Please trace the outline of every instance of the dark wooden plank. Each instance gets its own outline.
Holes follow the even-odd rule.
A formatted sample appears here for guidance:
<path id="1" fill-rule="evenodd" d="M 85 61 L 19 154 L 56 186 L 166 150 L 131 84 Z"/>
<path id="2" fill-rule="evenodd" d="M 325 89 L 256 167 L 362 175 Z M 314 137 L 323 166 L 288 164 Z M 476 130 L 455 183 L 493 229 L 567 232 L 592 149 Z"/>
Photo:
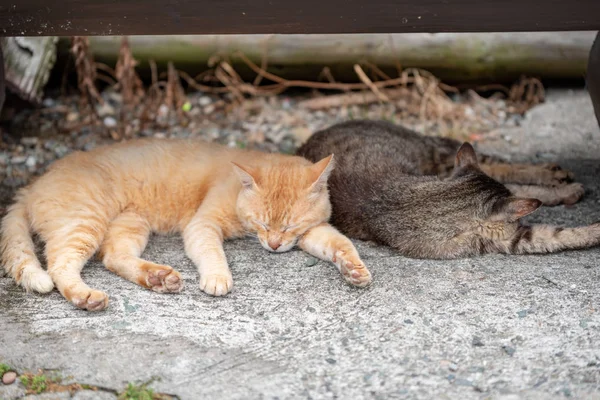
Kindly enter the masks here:
<path id="1" fill-rule="evenodd" d="M 2 110 L 5 99 L 5 95 L 6 91 L 5 85 L 4 62 L 2 46 L 2 43 L 0 43 L 0 113 Z"/>
<path id="2" fill-rule="evenodd" d="M 592 102 L 597 120 L 600 126 L 600 34 L 599 32 L 590 51 L 586 80 L 588 89 Z"/>
<path id="3" fill-rule="evenodd" d="M 600 0 L 329 0 L 74 0 L 3 0 L 0 6 L 0 36 L 47 35 L 63 36 L 78 35 L 190 34 L 314 33 L 391 33 L 414 32 L 550 31 L 559 30 L 600 30 Z"/>

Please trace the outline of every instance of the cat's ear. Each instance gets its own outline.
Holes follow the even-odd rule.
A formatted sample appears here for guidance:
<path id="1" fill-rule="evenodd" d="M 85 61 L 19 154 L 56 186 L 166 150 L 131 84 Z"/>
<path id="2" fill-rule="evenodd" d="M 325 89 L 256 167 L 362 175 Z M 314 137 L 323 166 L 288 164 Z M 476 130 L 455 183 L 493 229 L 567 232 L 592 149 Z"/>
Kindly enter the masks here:
<path id="1" fill-rule="evenodd" d="M 258 188 L 255 177 L 256 171 L 252 168 L 247 166 L 243 166 L 232 161 L 233 167 L 239 178 L 243 188 L 246 189 L 253 189 Z"/>
<path id="2" fill-rule="evenodd" d="M 502 201 L 498 206 L 498 211 L 504 218 L 506 220 L 513 222 L 530 214 L 537 210 L 542 204 L 540 200 L 532 198 L 519 198 L 511 197 Z"/>
<path id="3" fill-rule="evenodd" d="M 465 142 L 459 149 L 456 155 L 455 162 L 455 169 L 461 169 L 470 166 L 477 168 L 479 167 L 476 154 L 474 149 L 470 143 Z"/>
<path id="4" fill-rule="evenodd" d="M 324 186 L 326 186 L 328 177 L 333 169 L 334 165 L 334 155 L 332 154 L 327 157 L 310 166 L 311 180 L 312 183 L 310 188 L 312 192 L 318 192 L 322 190 Z"/>

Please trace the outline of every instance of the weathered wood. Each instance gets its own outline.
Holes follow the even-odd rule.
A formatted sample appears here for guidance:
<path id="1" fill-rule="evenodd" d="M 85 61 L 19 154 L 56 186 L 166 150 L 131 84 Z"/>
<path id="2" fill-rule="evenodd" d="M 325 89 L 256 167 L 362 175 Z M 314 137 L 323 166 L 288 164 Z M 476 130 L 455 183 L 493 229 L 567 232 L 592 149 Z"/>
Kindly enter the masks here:
<path id="1" fill-rule="evenodd" d="M 5 86 L 4 62 L 3 56 L 2 45 L 2 44 L 0 40 L 0 113 L 2 110 L 5 99 L 5 95 L 6 91 Z"/>
<path id="2" fill-rule="evenodd" d="M 599 32 L 590 51 L 587 73 L 587 83 L 588 89 L 593 105 L 598 123 L 600 124 L 600 32 Z"/>
<path id="3" fill-rule="evenodd" d="M 53 37 L 31 37 L 25 38 L 21 37 L 1 38 L 0 41 L 3 45 L 5 77 L 6 86 L 12 91 L 24 99 L 28 101 L 36 102 L 41 100 L 43 88 L 49 77 L 50 71 L 56 60 L 56 44 L 59 38 Z"/>
<path id="4" fill-rule="evenodd" d="M 0 6 L 0 36 L 39 36 L 43 35 L 64 36 L 78 35 L 203 34 L 312 33 L 392 33 L 415 32 L 469 32 L 595 30 L 600 30 L 600 1 L 596 0 L 358 0 L 310 0 L 296 1 L 274 0 L 174 0 L 160 1 L 138 0 L 66 0 L 58 1 L 36 0 L 4 0 Z"/>
<path id="5" fill-rule="evenodd" d="M 586 32 L 480 33 L 448 33 L 430 34 L 424 33 L 345 35 L 214 35 L 164 36 L 133 36 L 128 39 L 135 58 L 140 62 L 138 69 L 141 73 L 148 72 L 148 60 L 155 60 L 163 70 L 170 61 L 178 68 L 193 74 L 205 71 L 209 59 L 216 55 L 228 57 L 233 66 L 243 75 L 245 71 L 242 61 L 233 55 L 238 50 L 259 66 L 264 56 L 269 64 L 276 67 L 272 71 L 285 78 L 316 80 L 325 66 L 329 67 L 336 79 L 346 81 L 358 79 L 352 65 L 365 61 L 372 63 L 392 74 L 396 73 L 397 62 L 405 68 L 412 67 L 425 68 L 443 80 L 455 82 L 480 81 L 513 81 L 523 74 L 545 78 L 568 79 L 582 77 L 585 72 L 588 54 L 596 33 Z M 90 45 L 96 59 L 113 66 L 119 54 L 120 37 L 90 37 Z M 64 55 L 69 49 L 68 40 L 63 40 L 59 48 Z M 246 78 L 255 76 L 251 73 Z"/>

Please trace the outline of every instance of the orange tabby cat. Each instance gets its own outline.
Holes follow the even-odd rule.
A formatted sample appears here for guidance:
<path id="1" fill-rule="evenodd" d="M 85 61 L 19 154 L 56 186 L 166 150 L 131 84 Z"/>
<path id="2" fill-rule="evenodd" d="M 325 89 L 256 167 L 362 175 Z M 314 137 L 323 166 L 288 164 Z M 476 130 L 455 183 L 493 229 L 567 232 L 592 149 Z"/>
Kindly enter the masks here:
<path id="1" fill-rule="evenodd" d="M 56 286 L 62 295 L 78 307 L 89 310 L 102 310 L 109 304 L 107 295 L 86 285 L 81 278 L 80 271 L 91 256 L 98 251 L 105 266 L 122 277 L 158 292 L 180 292 L 183 284 L 180 274 L 169 266 L 156 264 L 140 258 L 151 232 L 182 232 L 187 256 L 198 266 L 201 290 L 218 297 L 229 292 L 233 285 L 222 244 L 223 240 L 255 234 L 264 248 L 276 252 L 286 252 L 296 244 L 312 255 L 335 263 L 347 281 L 355 286 L 366 286 L 372 278 L 351 242 L 327 223 L 331 212 L 326 181 L 333 167 L 332 155 L 314 164 L 300 157 L 239 150 L 191 140 L 151 140 L 145 139 L 100 148 L 88 153 L 74 153 L 54 163 L 47 173 L 29 186 L 20 190 L 2 222 L 1 255 L 4 268 L 25 289 L 44 293 Z M 35 256 L 31 231 L 38 234 L 46 244 L 47 273 Z"/>

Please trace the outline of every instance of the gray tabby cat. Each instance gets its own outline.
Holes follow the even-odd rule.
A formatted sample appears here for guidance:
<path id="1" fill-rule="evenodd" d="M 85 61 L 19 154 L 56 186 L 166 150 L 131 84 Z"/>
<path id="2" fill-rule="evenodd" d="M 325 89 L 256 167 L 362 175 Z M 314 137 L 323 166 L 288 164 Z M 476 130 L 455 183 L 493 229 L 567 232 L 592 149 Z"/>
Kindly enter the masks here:
<path id="1" fill-rule="evenodd" d="M 526 226 L 520 223 L 519 219 L 533 212 L 542 205 L 571 204 L 579 200 L 584 192 L 582 184 L 572 183 L 573 175 L 555 165 L 509 164 L 485 155 L 478 160 L 473 147 L 447 138 L 422 136 L 403 127 L 380 121 L 349 121 L 316 133 L 298 150 L 298 154 L 315 162 L 333 152 L 338 162 L 328 180 L 333 211 L 331 223 L 350 237 L 375 241 L 396 248 L 404 255 L 417 258 L 449 259 L 491 253 L 525 254 L 532 253 L 547 253 L 570 249 L 584 248 L 600 244 L 600 224 L 574 228 L 563 228 L 545 225 Z"/>

